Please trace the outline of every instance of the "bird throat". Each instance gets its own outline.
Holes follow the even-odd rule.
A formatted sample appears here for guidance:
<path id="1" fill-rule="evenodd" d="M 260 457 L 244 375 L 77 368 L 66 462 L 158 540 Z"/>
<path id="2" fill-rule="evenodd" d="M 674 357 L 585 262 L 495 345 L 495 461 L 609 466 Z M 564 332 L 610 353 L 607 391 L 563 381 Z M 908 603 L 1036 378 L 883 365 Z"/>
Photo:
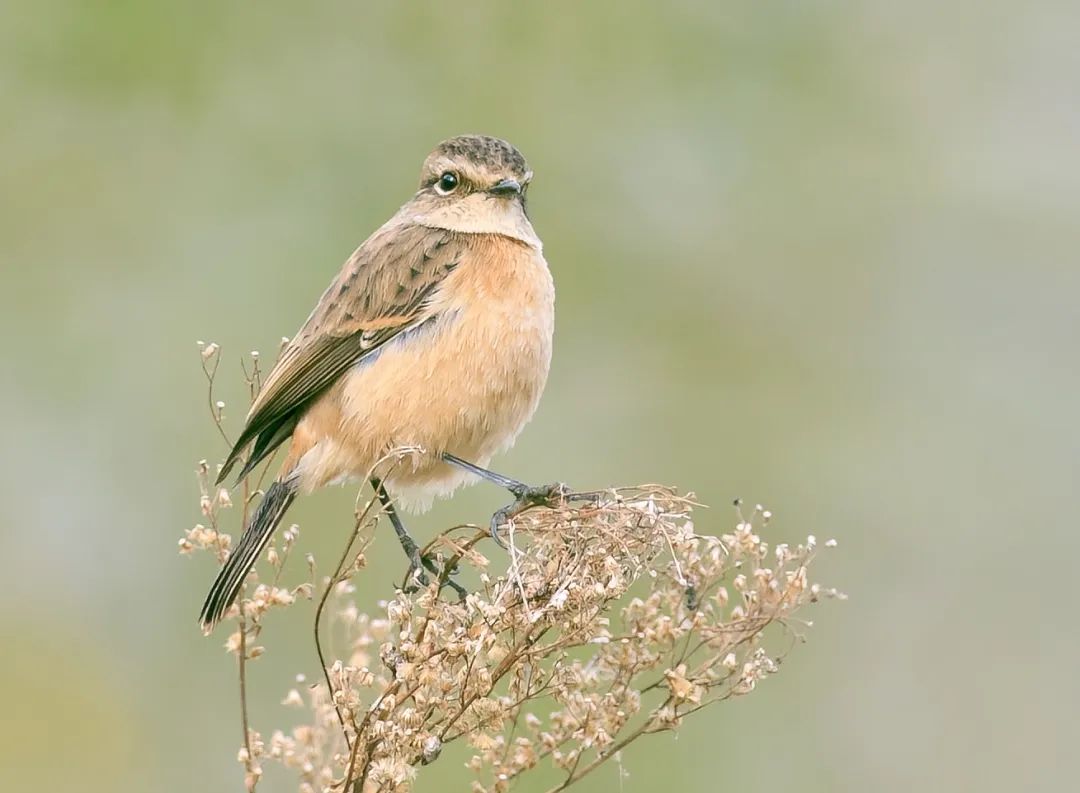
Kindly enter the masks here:
<path id="1" fill-rule="evenodd" d="M 413 221 L 421 225 L 462 233 L 496 234 L 515 239 L 537 250 L 542 250 L 542 245 L 529 220 L 520 201 L 477 193 L 451 203 L 427 209 L 414 215 Z"/>

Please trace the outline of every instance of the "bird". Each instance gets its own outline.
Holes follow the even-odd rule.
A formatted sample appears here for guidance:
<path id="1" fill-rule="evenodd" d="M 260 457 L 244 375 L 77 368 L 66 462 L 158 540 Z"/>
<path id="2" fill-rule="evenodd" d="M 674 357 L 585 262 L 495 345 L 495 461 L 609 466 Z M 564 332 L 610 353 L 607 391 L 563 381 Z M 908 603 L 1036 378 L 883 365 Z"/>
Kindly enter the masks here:
<path id="1" fill-rule="evenodd" d="M 483 477 L 511 491 L 516 501 L 491 517 L 493 537 L 500 519 L 562 493 L 562 485 L 532 487 L 486 469 L 495 455 L 509 448 L 534 414 L 548 378 L 552 354 L 555 290 L 543 247 L 526 211 L 526 194 L 534 175 L 520 151 L 503 139 L 481 135 L 463 135 L 444 140 L 424 159 L 416 193 L 350 255 L 298 332 L 285 345 L 252 404 L 240 434 L 220 469 L 218 485 L 239 465 L 238 482 L 287 442 L 285 458 L 208 593 L 198 619 L 206 632 L 222 619 L 295 498 L 332 484 L 368 479 L 410 559 L 410 573 L 425 584 L 423 566 L 436 569 L 419 554 L 394 505 L 424 512 L 434 500 Z M 414 452 L 391 461 L 386 455 L 405 446 Z"/>

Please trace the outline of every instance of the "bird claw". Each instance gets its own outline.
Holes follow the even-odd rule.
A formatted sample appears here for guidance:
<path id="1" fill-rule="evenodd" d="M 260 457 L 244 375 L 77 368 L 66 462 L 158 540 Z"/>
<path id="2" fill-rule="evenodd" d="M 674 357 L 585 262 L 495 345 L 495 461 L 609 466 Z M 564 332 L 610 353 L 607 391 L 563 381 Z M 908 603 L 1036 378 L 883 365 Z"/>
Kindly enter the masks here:
<path id="1" fill-rule="evenodd" d="M 405 582 L 402 588 L 404 592 L 411 594 L 429 586 L 430 580 L 424 571 L 425 569 L 435 575 L 440 583 L 439 589 L 450 588 L 455 592 L 460 600 L 464 600 L 468 595 L 468 591 L 450 577 L 457 574 L 458 570 L 456 565 L 447 572 L 445 580 L 442 580 L 446 565 L 444 561 L 433 558 L 429 555 L 421 555 L 418 550 L 415 555 L 410 557 L 410 564 L 405 577 Z"/>
<path id="2" fill-rule="evenodd" d="M 423 557 L 419 553 L 418 548 L 410 554 L 410 563 L 406 573 L 402 589 L 405 592 L 411 594 L 416 592 L 420 589 L 428 586 L 429 580 L 424 571 Z"/>
<path id="3" fill-rule="evenodd" d="M 575 493 L 564 483 L 558 482 L 541 486 L 530 486 L 519 483 L 509 488 L 510 492 L 516 497 L 514 502 L 498 510 L 493 514 L 490 525 L 490 536 L 504 551 L 508 546 L 499 535 L 499 528 L 513 518 L 532 507 L 539 506 L 554 508 L 573 500 L 595 500 L 595 494 Z"/>

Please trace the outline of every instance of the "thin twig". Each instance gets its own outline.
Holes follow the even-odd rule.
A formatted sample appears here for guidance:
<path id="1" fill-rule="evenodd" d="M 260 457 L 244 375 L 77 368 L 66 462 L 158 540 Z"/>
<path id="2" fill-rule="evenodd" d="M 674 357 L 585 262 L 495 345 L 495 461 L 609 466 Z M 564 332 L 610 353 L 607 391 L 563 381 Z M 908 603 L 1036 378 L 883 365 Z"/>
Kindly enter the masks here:
<path id="1" fill-rule="evenodd" d="M 241 606 L 241 612 L 238 621 L 240 634 L 238 663 L 239 671 L 239 686 L 241 717 L 244 744 L 246 752 L 245 761 L 245 769 L 248 773 L 252 773 L 254 761 L 251 745 L 247 701 L 246 668 L 247 649 L 246 640 L 246 623 Z"/>
<path id="2" fill-rule="evenodd" d="M 314 641 L 322 672 L 341 727 L 345 731 L 345 720 L 340 708 L 334 696 L 335 690 L 329 674 L 321 639 L 320 632 L 322 616 L 327 602 L 331 593 L 341 580 L 341 574 L 352 548 L 367 517 L 367 512 L 370 507 L 370 501 L 366 509 L 356 517 L 353 528 L 333 574 L 330 577 L 317 605 L 313 627 Z"/>

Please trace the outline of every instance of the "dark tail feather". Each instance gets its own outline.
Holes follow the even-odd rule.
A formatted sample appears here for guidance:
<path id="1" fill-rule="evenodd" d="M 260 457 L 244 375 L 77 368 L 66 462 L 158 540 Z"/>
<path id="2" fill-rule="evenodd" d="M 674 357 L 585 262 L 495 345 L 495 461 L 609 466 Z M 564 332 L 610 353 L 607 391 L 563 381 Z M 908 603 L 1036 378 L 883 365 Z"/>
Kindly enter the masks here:
<path id="1" fill-rule="evenodd" d="M 298 411 L 269 422 L 249 423 L 238 439 L 222 466 L 215 483 L 220 485 L 228 476 L 233 467 L 240 461 L 244 451 L 250 444 L 252 449 L 237 478 L 238 482 L 254 470 L 259 463 L 272 453 L 291 435 L 297 424 Z M 255 427 L 261 427 L 256 432 Z"/>
<path id="2" fill-rule="evenodd" d="M 211 630 L 235 599 L 248 574 L 256 562 L 295 497 L 294 488 L 276 480 L 266 491 L 239 542 L 232 551 L 213 584 L 202 608 L 200 620 L 205 630 Z"/>

